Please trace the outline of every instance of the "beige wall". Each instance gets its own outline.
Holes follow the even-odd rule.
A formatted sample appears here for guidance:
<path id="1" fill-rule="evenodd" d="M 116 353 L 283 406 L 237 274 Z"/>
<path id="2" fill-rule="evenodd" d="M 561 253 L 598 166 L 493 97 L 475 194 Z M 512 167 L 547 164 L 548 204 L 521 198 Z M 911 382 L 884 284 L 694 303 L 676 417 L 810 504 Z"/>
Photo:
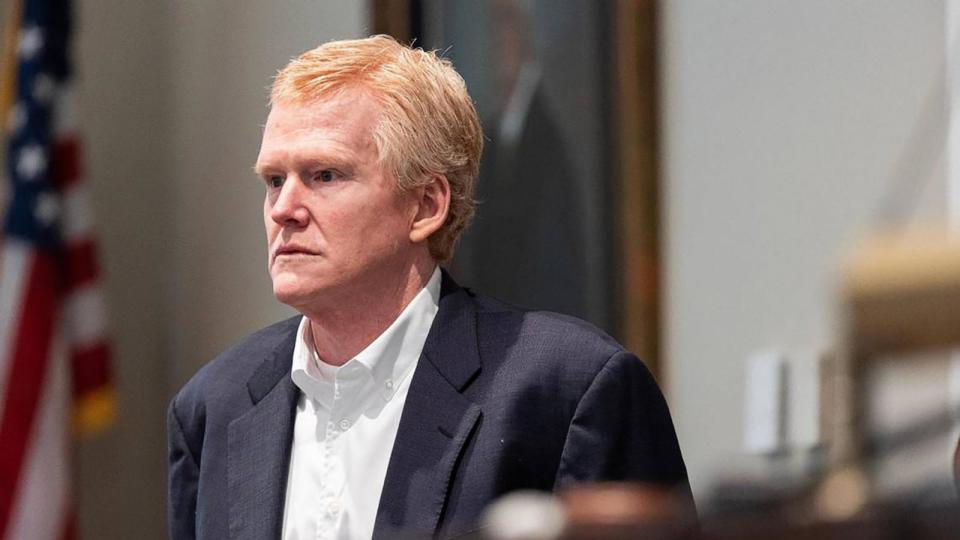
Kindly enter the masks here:
<path id="1" fill-rule="evenodd" d="M 890 176 L 931 90 L 937 91 L 944 64 L 944 2 L 746 0 L 733 2 L 665 1 L 663 74 L 666 202 L 666 340 L 671 402 L 695 492 L 704 496 L 712 480 L 730 472 L 743 454 L 745 362 L 752 353 L 769 348 L 791 351 L 832 350 L 838 336 L 837 270 L 845 250 L 873 226 L 881 198 L 889 189 Z M 881 416 L 895 416 L 907 402 L 946 405 L 945 363 L 886 377 L 902 389 L 882 391 Z M 924 170 L 929 161 L 909 158 L 908 185 L 927 187 L 911 213 L 911 221 L 934 221 L 946 215 L 945 169 L 934 153 L 931 171 Z M 933 458 L 940 476 L 948 478 L 949 448 L 941 447 Z M 934 117 L 947 114 L 942 103 L 934 102 Z"/>
<path id="2" fill-rule="evenodd" d="M 115 355 L 114 365 L 119 404 L 117 423 L 109 433 L 80 446 L 77 498 L 81 532 L 84 538 L 162 538 L 164 534 L 164 401 L 168 393 L 165 361 L 168 356 L 168 302 L 163 292 L 163 278 L 170 272 L 168 230 L 172 215 L 169 176 L 169 97 L 166 89 L 170 63 L 167 35 L 169 13 L 162 3 L 100 2 L 87 1 L 78 4 L 77 62 L 80 124 L 87 164 L 86 171 L 98 226 Z"/>
<path id="3" fill-rule="evenodd" d="M 120 408 L 118 422 L 110 433 L 84 444 L 79 454 L 79 514 L 84 538 L 165 538 L 165 407 L 171 395 L 199 366 L 244 334 L 289 313 L 272 299 L 265 270 L 260 187 L 250 172 L 266 112 L 266 89 L 273 73 L 291 57 L 328 39 L 357 36 L 365 32 L 366 1 L 281 3 L 246 1 L 133 2 L 81 0 L 78 4 L 78 56 L 81 128 L 84 134 L 88 176 L 97 217 L 116 354 L 115 365 Z"/>

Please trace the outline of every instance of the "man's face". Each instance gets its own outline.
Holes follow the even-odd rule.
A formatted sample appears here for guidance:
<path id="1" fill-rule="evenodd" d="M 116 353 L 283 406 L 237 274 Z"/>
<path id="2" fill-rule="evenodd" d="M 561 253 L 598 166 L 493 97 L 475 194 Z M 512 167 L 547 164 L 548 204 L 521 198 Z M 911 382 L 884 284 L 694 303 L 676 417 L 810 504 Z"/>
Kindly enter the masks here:
<path id="1" fill-rule="evenodd" d="M 416 213 L 415 198 L 399 193 L 394 179 L 379 166 L 373 136 L 380 114 L 380 106 L 364 90 L 350 89 L 329 100 L 299 104 L 275 103 L 267 119 L 256 169 L 265 184 L 264 218 L 269 250 L 269 267 L 275 296 L 282 302 L 304 311 L 332 306 L 396 281 L 411 256 L 410 227 Z"/>

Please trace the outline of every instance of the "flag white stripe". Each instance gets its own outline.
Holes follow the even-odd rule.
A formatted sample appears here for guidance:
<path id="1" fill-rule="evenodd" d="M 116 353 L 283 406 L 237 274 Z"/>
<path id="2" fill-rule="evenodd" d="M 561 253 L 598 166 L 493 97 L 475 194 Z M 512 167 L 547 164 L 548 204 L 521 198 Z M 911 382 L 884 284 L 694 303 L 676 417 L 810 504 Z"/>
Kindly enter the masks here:
<path id="1" fill-rule="evenodd" d="M 71 396 L 67 358 L 62 337 L 57 336 L 52 344 L 51 354 L 30 442 L 26 451 L 22 472 L 12 510 L 8 531 L 10 539 L 61 540 L 69 503 L 71 473 L 69 467 L 69 408 Z"/>
<path id="2" fill-rule="evenodd" d="M 92 283 L 72 292 L 66 300 L 65 309 L 68 338 L 71 345 L 81 347 L 100 343 L 105 337 L 106 318 L 104 301 L 98 283 Z"/>
<path id="3" fill-rule="evenodd" d="M 63 204 L 62 227 L 64 240 L 69 243 L 91 238 L 93 234 L 93 226 L 89 195 L 89 191 L 85 184 L 75 182 L 63 195 Z"/>
<path id="4" fill-rule="evenodd" d="M 18 326 L 19 317 L 22 309 L 22 298 L 25 292 L 26 279 L 32 257 L 32 251 L 29 244 L 8 238 L 0 242 L 0 291 L 0 418 L 2 418 L 9 372 L 13 357 L 13 347 L 14 331 Z"/>

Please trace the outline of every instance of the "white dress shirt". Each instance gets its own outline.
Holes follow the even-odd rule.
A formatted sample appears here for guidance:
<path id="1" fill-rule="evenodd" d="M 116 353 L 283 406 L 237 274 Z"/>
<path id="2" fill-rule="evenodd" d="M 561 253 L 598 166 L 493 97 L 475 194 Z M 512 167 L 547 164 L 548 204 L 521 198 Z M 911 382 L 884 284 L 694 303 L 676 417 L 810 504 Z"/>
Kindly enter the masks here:
<path id="1" fill-rule="evenodd" d="M 441 274 L 437 267 L 428 282 L 387 329 L 355 357 L 338 368 L 318 359 L 306 316 L 300 323 L 293 354 L 292 379 L 301 391 L 296 413 L 285 505 L 282 538 L 286 540 L 325 539 L 369 539 L 372 535 L 386 472 L 412 376 L 438 308 Z"/>

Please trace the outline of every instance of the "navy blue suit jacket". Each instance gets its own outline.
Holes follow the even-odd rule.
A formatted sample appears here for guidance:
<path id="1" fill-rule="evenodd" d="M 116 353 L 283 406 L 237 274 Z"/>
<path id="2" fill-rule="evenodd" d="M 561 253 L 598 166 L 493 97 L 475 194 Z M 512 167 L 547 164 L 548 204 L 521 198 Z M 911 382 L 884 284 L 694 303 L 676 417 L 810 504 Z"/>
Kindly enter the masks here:
<path id="1" fill-rule="evenodd" d="M 654 380 L 642 362 L 609 337 L 583 321 L 552 313 L 522 311 L 459 287 L 444 274 L 440 305 L 410 386 L 387 471 L 373 537 L 388 538 L 400 531 L 428 536 L 458 534 L 470 530 L 485 507 L 498 496 L 517 489 L 554 490 L 580 481 L 637 480 L 675 486 L 689 494 L 686 472 L 667 406 Z M 299 316 L 256 332 L 200 370 L 172 401 L 168 414 L 169 460 L 169 523 L 171 538 L 262 539 L 280 537 L 295 411 L 299 393 L 289 374 Z"/>

